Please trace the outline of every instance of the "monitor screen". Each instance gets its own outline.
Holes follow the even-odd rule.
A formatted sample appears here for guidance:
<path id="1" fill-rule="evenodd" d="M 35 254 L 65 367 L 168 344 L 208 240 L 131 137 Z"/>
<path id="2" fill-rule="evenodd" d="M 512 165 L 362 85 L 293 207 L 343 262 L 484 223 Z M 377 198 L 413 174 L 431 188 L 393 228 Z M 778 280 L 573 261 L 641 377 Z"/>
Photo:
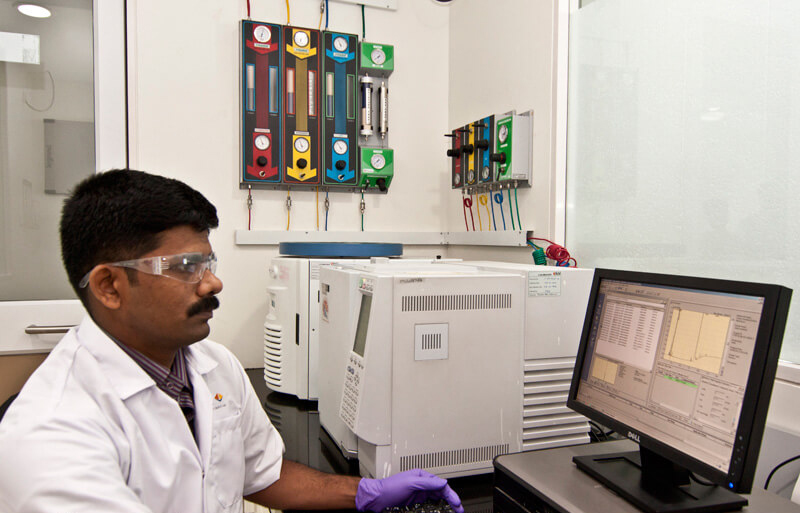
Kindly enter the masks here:
<path id="1" fill-rule="evenodd" d="M 362 294 L 361 303 L 354 342 L 353 351 L 360 356 L 363 357 L 366 343 L 367 330 L 370 316 L 372 300 L 372 296 L 368 294 Z"/>
<path id="2" fill-rule="evenodd" d="M 777 362 L 791 291 L 779 286 L 633 272 L 596 269 L 568 404 L 572 408 L 638 442 L 644 447 L 727 488 L 745 492 L 750 490 Z"/>

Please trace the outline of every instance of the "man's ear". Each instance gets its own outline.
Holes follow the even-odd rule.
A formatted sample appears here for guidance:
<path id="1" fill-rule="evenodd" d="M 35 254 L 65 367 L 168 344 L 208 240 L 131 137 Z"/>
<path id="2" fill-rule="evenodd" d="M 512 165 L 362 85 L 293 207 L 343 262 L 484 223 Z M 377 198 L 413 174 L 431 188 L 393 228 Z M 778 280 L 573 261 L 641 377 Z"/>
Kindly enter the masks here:
<path id="1" fill-rule="evenodd" d="M 110 310 L 116 310 L 120 308 L 122 302 L 121 293 L 127 284 L 127 276 L 123 269 L 105 265 L 97 265 L 91 272 L 88 285 L 91 293 L 98 302 L 106 308 Z"/>

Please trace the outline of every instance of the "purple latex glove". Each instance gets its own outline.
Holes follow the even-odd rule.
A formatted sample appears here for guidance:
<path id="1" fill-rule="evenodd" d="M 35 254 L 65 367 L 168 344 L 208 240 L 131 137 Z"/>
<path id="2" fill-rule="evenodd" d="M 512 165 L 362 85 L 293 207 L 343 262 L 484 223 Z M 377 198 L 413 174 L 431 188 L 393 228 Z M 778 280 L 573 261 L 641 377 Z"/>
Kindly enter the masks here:
<path id="1" fill-rule="evenodd" d="M 359 483 L 355 500 L 357 511 L 369 511 L 380 513 L 387 507 L 402 506 L 424 502 L 428 500 L 436 501 L 444 499 L 448 502 L 455 513 L 464 513 L 460 498 L 449 486 L 446 480 L 420 469 L 413 469 L 382 479 L 373 479 L 363 478 Z"/>

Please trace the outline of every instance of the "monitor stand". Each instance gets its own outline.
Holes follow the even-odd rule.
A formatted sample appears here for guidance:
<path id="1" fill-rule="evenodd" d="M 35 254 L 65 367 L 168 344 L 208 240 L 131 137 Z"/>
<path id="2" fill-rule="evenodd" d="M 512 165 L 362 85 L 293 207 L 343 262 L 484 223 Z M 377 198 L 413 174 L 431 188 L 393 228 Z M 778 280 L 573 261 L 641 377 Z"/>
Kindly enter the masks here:
<path id="1" fill-rule="evenodd" d="M 703 485 L 689 480 L 688 470 L 641 446 L 639 451 L 599 455 L 575 456 L 573 460 L 578 468 L 590 475 L 643 511 L 650 513 L 702 513 L 723 512 L 737 510 L 748 504 L 746 499 L 722 487 L 715 485 Z"/>

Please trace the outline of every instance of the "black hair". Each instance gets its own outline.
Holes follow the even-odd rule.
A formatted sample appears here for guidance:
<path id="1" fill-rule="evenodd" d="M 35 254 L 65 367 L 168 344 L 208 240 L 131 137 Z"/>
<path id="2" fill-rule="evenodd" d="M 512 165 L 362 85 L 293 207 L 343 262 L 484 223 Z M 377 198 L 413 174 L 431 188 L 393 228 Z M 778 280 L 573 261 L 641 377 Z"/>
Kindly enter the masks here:
<path id="1" fill-rule="evenodd" d="M 207 231 L 218 226 L 217 210 L 202 194 L 180 181 L 129 169 L 116 169 L 91 176 L 78 184 L 64 203 L 60 225 L 62 258 L 70 283 L 87 309 L 86 290 L 77 286 L 83 276 L 98 264 L 138 258 L 158 247 L 161 232 L 179 226 L 191 226 L 199 232 Z"/>

